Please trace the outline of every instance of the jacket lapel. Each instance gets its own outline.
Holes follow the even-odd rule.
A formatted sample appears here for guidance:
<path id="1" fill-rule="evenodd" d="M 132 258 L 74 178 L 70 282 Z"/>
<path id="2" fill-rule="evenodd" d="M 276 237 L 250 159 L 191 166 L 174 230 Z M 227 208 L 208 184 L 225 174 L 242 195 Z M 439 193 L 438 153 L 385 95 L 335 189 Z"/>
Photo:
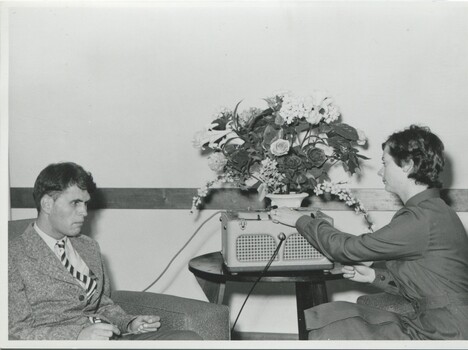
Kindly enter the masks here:
<path id="1" fill-rule="evenodd" d="M 32 223 L 27 229 L 23 235 L 24 244 L 26 253 L 30 258 L 35 260 L 37 268 L 44 273 L 54 278 L 70 283 L 79 284 L 76 280 L 62 264 L 57 257 L 35 230 Z"/>

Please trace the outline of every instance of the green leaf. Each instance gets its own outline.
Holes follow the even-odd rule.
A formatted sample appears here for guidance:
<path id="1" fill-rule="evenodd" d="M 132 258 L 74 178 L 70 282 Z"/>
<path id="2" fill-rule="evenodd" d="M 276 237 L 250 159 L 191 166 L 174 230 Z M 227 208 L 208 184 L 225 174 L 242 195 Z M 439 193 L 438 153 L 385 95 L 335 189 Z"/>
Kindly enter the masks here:
<path id="1" fill-rule="evenodd" d="M 343 123 L 333 124 L 333 131 L 337 134 L 349 140 L 353 141 L 357 141 L 359 138 L 359 136 L 356 129 L 353 127 L 347 124 Z"/>
<path id="2" fill-rule="evenodd" d="M 333 136 L 329 138 L 328 137 L 327 141 L 329 145 L 335 148 L 340 149 L 343 147 L 348 148 L 348 149 L 351 148 L 351 144 L 347 139 L 343 138 L 340 136 Z"/>
<path id="3" fill-rule="evenodd" d="M 321 168 L 320 168 L 315 167 L 311 168 L 309 172 L 307 173 L 309 173 L 315 178 L 319 178 L 323 173 L 323 169 Z"/>
<path id="4" fill-rule="evenodd" d="M 356 156 L 362 159 L 368 160 L 372 159 L 370 158 L 365 156 L 358 153 L 356 153 Z"/>
<path id="5" fill-rule="evenodd" d="M 276 140 L 279 138 L 278 134 L 278 130 L 276 130 L 273 126 L 269 125 L 267 125 L 263 134 L 263 142 L 262 144 L 265 149 L 269 149 L 270 145 Z"/>
<path id="6" fill-rule="evenodd" d="M 300 122 L 295 128 L 296 133 L 298 134 L 309 129 L 311 125 L 307 122 Z"/>
<path id="7" fill-rule="evenodd" d="M 238 107 L 242 101 L 242 100 L 237 103 L 233 112 L 233 118 L 236 131 L 237 130 L 239 129 L 238 116 L 237 111 Z"/>
<path id="8" fill-rule="evenodd" d="M 331 131 L 332 131 L 333 128 L 330 125 L 326 124 L 320 124 L 319 129 L 319 133 L 327 133 Z"/>
<path id="9" fill-rule="evenodd" d="M 359 165 L 358 160 L 355 154 L 353 153 L 349 153 L 349 160 L 347 164 L 349 169 L 350 173 L 353 174 L 356 172 L 356 169 L 359 169 Z"/>

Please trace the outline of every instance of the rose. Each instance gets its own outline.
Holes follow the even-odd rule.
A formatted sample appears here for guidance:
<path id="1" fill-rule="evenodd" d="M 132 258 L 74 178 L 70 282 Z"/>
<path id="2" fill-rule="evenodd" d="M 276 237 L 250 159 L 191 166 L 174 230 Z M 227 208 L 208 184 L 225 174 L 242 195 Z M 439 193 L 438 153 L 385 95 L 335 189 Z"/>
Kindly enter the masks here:
<path id="1" fill-rule="evenodd" d="M 208 158 L 208 165 L 210 169 L 216 172 L 218 172 L 222 171 L 224 167 L 227 163 L 227 159 L 224 155 L 224 154 L 220 152 L 215 152 L 217 153 L 211 154 Z"/>
<path id="2" fill-rule="evenodd" d="M 290 144 L 289 141 L 283 139 L 279 139 L 275 141 L 270 145 L 270 150 L 273 155 L 277 156 L 281 156 L 287 154 L 290 148 Z"/>
<path id="3" fill-rule="evenodd" d="M 291 155 L 291 156 L 285 158 L 283 163 L 283 167 L 286 169 L 298 169 L 302 165 L 302 161 L 301 158 L 295 155 Z"/>
<path id="4" fill-rule="evenodd" d="M 327 157 L 322 149 L 316 148 L 312 148 L 312 147 L 308 149 L 306 153 L 308 158 L 313 166 L 315 167 L 319 167 L 323 165 L 323 164 L 327 159 Z"/>

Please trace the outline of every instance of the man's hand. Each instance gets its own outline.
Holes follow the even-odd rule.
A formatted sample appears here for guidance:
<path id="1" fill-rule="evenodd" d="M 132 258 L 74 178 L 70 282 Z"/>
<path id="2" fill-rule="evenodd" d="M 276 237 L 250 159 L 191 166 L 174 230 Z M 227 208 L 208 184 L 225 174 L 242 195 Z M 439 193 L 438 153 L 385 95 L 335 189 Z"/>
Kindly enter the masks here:
<path id="1" fill-rule="evenodd" d="M 115 325 L 104 323 L 97 323 L 82 329 L 77 339 L 80 340 L 109 340 L 114 334 L 119 335 L 120 331 Z"/>
<path id="2" fill-rule="evenodd" d="M 350 266 L 346 265 L 342 267 L 343 277 L 344 277 L 353 281 L 364 283 L 372 283 L 375 278 L 375 270 L 367 266 L 362 265 L 358 265 Z"/>
<path id="3" fill-rule="evenodd" d="M 145 315 L 140 315 L 135 318 L 128 326 L 128 332 L 133 333 L 143 333 L 147 332 L 156 331 L 161 325 L 159 316 Z"/>

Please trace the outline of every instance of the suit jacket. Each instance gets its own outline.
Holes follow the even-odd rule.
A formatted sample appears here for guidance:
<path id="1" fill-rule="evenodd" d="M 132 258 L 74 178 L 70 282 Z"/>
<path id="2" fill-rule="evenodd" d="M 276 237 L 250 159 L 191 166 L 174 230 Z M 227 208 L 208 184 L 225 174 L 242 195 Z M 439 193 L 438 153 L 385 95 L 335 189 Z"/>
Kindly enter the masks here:
<path id="1" fill-rule="evenodd" d="M 97 316 L 103 320 L 116 325 L 124 333 L 127 329 L 128 323 L 135 317 L 126 313 L 110 299 L 110 285 L 104 267 L 98 243 L 89 237 L 82 235 L 70 238 L 73 246 L 97 278 L 97 289 L 89 301 L 86 300 L 86 293 L 79 283 L 65 268 L 54 253 L 30 225 L 23 234 L 9 243 L 9 334 L 11 338 L 27 339 L 68 340 L 76 339 L 83 328 L 90 326 L 89 316 Z"/>

